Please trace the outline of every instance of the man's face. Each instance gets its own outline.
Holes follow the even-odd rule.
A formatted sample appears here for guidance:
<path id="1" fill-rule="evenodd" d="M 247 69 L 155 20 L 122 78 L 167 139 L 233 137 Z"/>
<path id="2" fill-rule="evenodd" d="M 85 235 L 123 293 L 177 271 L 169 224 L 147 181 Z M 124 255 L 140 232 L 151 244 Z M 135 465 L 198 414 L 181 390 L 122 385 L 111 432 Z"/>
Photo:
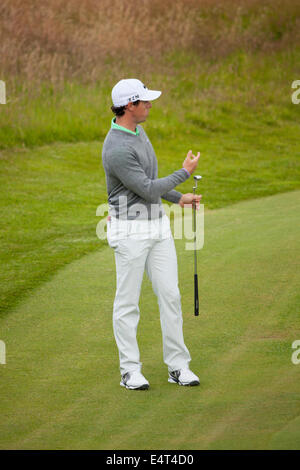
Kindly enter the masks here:
<path id="1" fill-rule="evenodd" d="M 141 101 L 135 106 L 131 103 L 131 108 L 132 116 L 137 124 L 143 122 L 147 119 L 149 112 L 150 108 L 151 110 L 152 105 L 150 101 Z"/>

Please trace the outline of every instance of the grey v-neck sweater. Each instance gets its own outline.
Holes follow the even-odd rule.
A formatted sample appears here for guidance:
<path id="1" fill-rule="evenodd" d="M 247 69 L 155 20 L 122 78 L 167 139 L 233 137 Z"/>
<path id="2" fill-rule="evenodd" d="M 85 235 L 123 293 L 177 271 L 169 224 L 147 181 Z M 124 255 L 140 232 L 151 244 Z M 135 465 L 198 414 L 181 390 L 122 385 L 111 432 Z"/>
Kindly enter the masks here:
<path id="1" fill-rule="evenodd" d="M 118 218 L 130 220 L 139 219 L 153 219 L 161 217 L 165 214 L 162 203 L 161 198 L 177 204 L 183 194 L 174 190 L 175 187 L 189 178 L 189 173 L 183 168 L 163 178 L 158 178 L 158 168 L 156 155 L 148 137 L 142 126 L 138 125 L 136 133 L 127 132 L 119 128 L 112 127 L 105 138 L 102 151 L 102 160 L 105 172 L 108 196 L 109 214 Z"/>

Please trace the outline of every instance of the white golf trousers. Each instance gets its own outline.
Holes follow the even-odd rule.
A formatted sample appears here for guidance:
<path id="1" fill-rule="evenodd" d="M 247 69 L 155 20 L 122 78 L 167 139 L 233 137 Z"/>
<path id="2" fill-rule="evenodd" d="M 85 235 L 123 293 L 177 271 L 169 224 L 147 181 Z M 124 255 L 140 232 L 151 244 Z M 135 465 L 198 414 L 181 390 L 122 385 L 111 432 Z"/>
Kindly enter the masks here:
<path id="1" fill-rule="evenodd" d="M 189 352 L 184 342 L 182 324 L 181 298 L 178 283 L 177 256 L 173 237 L 169 227 L 165 230 L 156 238 L 145 238 L 145 233 L 129 233 L 127 237 L 118 239 L 112 236 L 111 225 L 108 221 L 107 237 L 109 245 L 114 249 L 117 280 L 116 293 L 113 308 L 113 326 L 115 338 L 119 352 L 121 374 L 135 370 L 141 370 L 140 355 L 136 336 L 140 316 L 139 301 L 142 282 L 145 269 L 150 280 L 159 305 L 163 344 L 163 358 L 170 371 L 187 367 L 191 359 Z M 169 224 L 169 219 L 165 215 L 164 224 Z M 132 230 L 134 221 L 129 221 Z M 153 229 L 149 236 L 153 236 Z M 140 227 L 142 221 L 138 221 Z M 155 224 L 153 220 L 152 230 Z"/>

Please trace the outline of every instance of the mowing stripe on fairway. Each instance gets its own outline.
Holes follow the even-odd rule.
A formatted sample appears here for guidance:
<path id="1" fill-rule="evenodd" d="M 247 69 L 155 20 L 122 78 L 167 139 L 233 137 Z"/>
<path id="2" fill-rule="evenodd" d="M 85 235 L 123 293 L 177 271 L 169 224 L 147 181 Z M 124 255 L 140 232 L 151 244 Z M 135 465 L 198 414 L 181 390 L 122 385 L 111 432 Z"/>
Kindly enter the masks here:
<path id="1" fill-rule="evenodd" d="M 184 250 L 185 240 L 176 240 L 185 337 L 192 356 L 191 369 L 200 376 L 201 387 L 185 388 L 167 383 L 167 370 L 162 360 L 162 349 L 158 305 L 150 283 L 145 274 L 140 301 L 141 317 L 138 334 L 144 373 L 150 383 L 149 392 L 134 392 L 122 389 L 119 385 L 118 356 L 113 336 L 111 315 L 116 282 L 113 252 L 109 247 L 85 256 L 62 269 L 50 280 L 34 291 L 33 295 L 0 321 L 0 339 L 6 343 L 6 365 L 0 364 L 0 405 L 1 417 L 0 448 L 17 449 L 240 449 L 299 448 L 300 382 L 300 366 L 292 363 L 292 342 L 300 337 L 299 317 L 300 307 L 299 283 L 300 195 L 299 191 L 241 203 L 205 214 L 205 246 L 198 254 L 200 313 L 198 319 L 193 316 L 193 251 Z"/>

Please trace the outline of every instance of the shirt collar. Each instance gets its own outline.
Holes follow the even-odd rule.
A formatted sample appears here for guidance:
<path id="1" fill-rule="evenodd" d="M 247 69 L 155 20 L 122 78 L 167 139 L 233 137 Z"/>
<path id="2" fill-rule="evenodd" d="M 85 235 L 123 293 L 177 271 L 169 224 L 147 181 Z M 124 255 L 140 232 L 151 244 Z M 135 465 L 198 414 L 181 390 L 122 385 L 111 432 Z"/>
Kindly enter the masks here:
<path id="1" fill-rule="evenodd" d="M 116 123 L 116 118 L 115 116 L 112 120 L 111 124 L 111 128 L 114 129 L 121 130 L 137 136 L 139 135 L 139 130 L 136 126 L 136 131 L 134 132 L 124 127 L 117 124 Z"/>

